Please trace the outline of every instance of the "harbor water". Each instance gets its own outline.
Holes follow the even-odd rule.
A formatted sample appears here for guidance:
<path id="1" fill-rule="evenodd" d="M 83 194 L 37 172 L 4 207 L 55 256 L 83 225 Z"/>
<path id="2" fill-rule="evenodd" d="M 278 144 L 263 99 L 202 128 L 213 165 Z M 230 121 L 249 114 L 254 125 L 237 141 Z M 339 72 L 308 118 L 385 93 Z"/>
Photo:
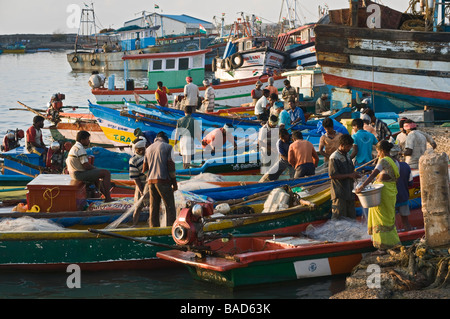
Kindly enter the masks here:
<path id="1" fill-rule="evenodd" d="M 151 299 L 325 299 L 345 289 L 345 276 L 307 279 L 267 286 L 242 289 L 234 291 L 205 283 L 194 281 L 184 267 L 155 270 L 93 272 L 81 274 L 81 288 L 69 288 L 67 282 L 70 273 L 64 272 L 5 272 L 0 269 L 0 299 L 16 298 L 71 298 L 94 299 L 100 298 Z M 2 139 L 8 129 L 26 129 L 31 125 L 34 114 L 23 107 L 17 101 L 35 109 L 45 109 L 52 95 L 56 93 L 66 94 L 65 106 L 79 106 L 74 110 L 68 109 L 64 111 L 82 113 L 87 112 L 88 99 L 95 103 L 95 98 L 91 93 L 88 85 L 89 73 L 73 73 L 66 59 L 66 51 L 59 52 L 45 52 L 29 54 L 0 54 L 0 73 L 2 78 L 0 88 L 0 135 Z M 137 86 L 146 84 L 146 72 L 130 73 Z M 114 72 L 117 87 L 123 87 L 123 73 Z M 49 133 L 45 133 L 47 145 L 50 141 Z M 104 74 L 108 77 L 112 74 Z"/>

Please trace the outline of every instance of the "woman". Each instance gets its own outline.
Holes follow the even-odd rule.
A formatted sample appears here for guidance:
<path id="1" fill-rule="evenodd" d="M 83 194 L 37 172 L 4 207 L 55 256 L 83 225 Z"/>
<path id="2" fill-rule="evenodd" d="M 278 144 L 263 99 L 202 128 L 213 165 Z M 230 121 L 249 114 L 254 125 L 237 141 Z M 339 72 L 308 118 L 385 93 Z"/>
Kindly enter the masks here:
<path id="1" fill-rule="evenodd" d="M 369 208 L 368 223 L 368 233 L 372 236 L 373 246 L 379 250 L 373 254 L 386 254 L 385 250 L 400 244 L 400 240 L 397 233 L 395 222 L 395 208 L 397 191 L 396 182 L 400 175 L 398 165 L 390 156 L 390 151 L 394 145 L 383 139 L 375 146 L 378 153 L 379 160 L 373 172 L 363 184 L 354 191 L 359 194 L 363 189 L 377 177 L 375 184 L 383 184 L 384 186 L 381 190 L 381 202 L 378 206 Z"/>

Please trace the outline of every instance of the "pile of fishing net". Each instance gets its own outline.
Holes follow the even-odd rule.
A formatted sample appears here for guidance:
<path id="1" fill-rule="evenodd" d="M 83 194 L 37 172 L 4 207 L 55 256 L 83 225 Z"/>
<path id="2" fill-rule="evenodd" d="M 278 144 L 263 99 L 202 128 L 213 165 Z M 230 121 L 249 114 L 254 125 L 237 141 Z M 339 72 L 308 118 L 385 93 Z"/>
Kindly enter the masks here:
<path id="1" fill-rule="evenodd" d="M 223 182 L 224 180 L 222 176 L 214 174 L 208 173 L 203 173 L 198 175 L 194 176 L 189 180 L 178 182 L 178 186 L 179 190 L 187 191 L 191 191 L 191 192 L 196 190 L 216 188 L 219 187 L 211 182 Z"/>
<path id="2" fill-rule="evenodd" d="M 309 225 L 305 231 L 304 234 L 310 238 L 322 241 L 342 242 L 367 239 L 371 238 L 367 231 L 367 225 L 358 221 L 351 219 L 339 219 L 335 220 L 330 220 L 322 225 L 318 226 Z"/>
<path id="3" fill-rule="evenodd" d="M 59 225 L 48 219 L 35 219 L 31 217 L 25 216 L 27 217 L 15 218 L 16 219 L 10 218 L 4 219 L 0 221 L 0 231 L 14 232 L 33 231 L 58 231 L 65 230 L 65 228 Z"/>

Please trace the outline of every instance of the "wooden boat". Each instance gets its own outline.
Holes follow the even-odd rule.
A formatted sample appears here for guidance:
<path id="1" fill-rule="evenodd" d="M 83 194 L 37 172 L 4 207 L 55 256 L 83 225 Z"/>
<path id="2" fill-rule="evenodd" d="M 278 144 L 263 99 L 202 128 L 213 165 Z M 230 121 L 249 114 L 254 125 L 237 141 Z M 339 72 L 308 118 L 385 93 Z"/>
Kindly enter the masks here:
<path id="1" fill-rule="evenodd" d="M 81 21 L 75 45 L 75 51 L 67 54 L 67 60 L 73 71 L 123 71 L 123 62 L 122 58 L 126 55 L 148 54 L 158 52 L 177 52 L 197 50 L 201 48 L 205 48 L 215 39 L 215 35 L 198 34 L 172 35 L 164 37 L 157 37 L 156 32 L 161 26 L 153 26 L 141 27 L 136 25 L 124 27 L 104 33 L 95 34 L 95 37 L 90 34 L 81 34 L 87 30 L 96 32 L 95 17 L 94 9 L 92 4 L 92 8 L 82 8 L 80 21 Z M 144 71 L 148 70 L 148 60 L 135 60 L 129 64 L 128 69 L 131 71 Z M 111 49 L 110 52 L 104 52 L 101 47 L 104 42 L 111 43 L 119 43 L 120 47 L 119 51 L 115 48 Z M 79 43 L 83 41 L 86 42 L 92 41 L 90 48 L 83 47 Z M 144 15 L 140 23 L 145 26 L 149 17 Z M 135 47 L 136 34 L 140 41 L 140 47 Z M 215 49 L 219 49 L 219 45 Z"/>
<path id="2" fill-rule="evenodd" d="M 312 239 L 299 235 L 311 226 L 319 228 L 328 221 L 322 220 L 273 231 L 241 236 L 230 236 L 228 242 L 221 239 L 210 242 L 204 251 L 182 251 L 177 249 L 158 252 L 157 257 L 187 266 L 192 277 L 196 279 L 232 288 L 261 284 L 276 283 L 285 281 L 342 274 L 349 274 L 352 270 L 361 260 L 364 255 L 375 250 L 370 239 L 364 239 L 342 242 L 332 242 Z M 415 240 L 424 236 L 423 217 L 420 209 L 412 213 L 411 223 L 418 229 L 398 233 L 403 245 L 409 245 Z"/>
<path id="3" fill-rule="evenodd" d="M 134 84 L 122 89 L 115 88 L 114 90 L 98 88 L 92 90 L 92 94 L 96 97 L 97 104 L 104 105 L 122 105 L 125 101 L 135 101 L 135 96 L 141 96 L 139 103 L 145 104 L 149 103 L 156 104 L 155 91 L 157 88 L 157 82 L 162 81 L 172 94 L 169 98 L 169 103 L 173 103 L 175 97 L 183 95 L 186 75 L 193 77 L 193 83 L 199 86 L 200 96 L 204 95 L 205 88 L 202 83 L 205 78 L 205 55 L 211 51 L 209 49 L 189 52 L 176 52 L 130 55 L 123 56 L 125 73 L 127 74 L 127 67 L 128 63 L 141 60 L 145 60 L 149 61 L 148 78 L 148 85 L 143 88 L 135 88 Z M 230 81 L 225 83 L 213 84 L 216 96 L 215 101 L 216 105 L 221 105 L 235 107 L 239 107 L 243 104 L 252 102 L 250 95 L 251 90 L 255 87 L 256 80 L 252 78 L 235 81 Z M 274 86 L 282 89 L 284 85 L 283 82 L 285 78 L 281 76 L 274 76 L 275 81 Z M 260 79 L 261 82 L 267 83 L 268 75 Z"/>
<path id="4" fill-rule="evenodd" d="M 423 110 L 424 105 L 448 111 L 450 96 L 450 78 L 448 74 L 450 62 L 448 53 L 450 40 L 449 25 L 442 14 L 449 5 L 445 2 L 433 1 L 433 6 L 428 9 L 435 13 L 430 22 L 434 23 L 432 31 L 423 28 L 416 30 L 412 25 L 426 25 L 424 20 L 413 20 L 407 15 L 376 3 L 370 3 L 370 8 L 358 8 L 357 2 L 351 2 L 355 5 L 350 9 L 330 10 L 330 24 L 317 24 L 314 30 L 316 34 L 316 50 L 318 62 L 321 66 L 326 84 L 346 89 L 359 90 L 371 94 L 377 112 L 389 110 L 378 108 L 377 97 L 388 98 L 393 102 L 389 111 L 399 112 L 412 109 Z M 376 25 L 367 25 L 366 22 L 376 21 Z M 349 21 L 353 21 L 352 25 L 347 25 Z"/>
<path id="5" fill-rule="evenodd" d="M 83 271 L 91 270 L 152 268 L 167 267 L 167 262 L 156 257 L 157 251 L 166 250 L 173 246 L 172 227 L 160 227 L 158 228 L 119 229 L 112 229 L 111 233 L 119 238 L 108 235 L 95 233 L 85 230 L 37 231 L 12 232 L 0 231 L 0 269 L 41 270 L 65 270 L 69 264 L 78 264 Z M 330 208 L 329 203 L 329 190 L 325 189 L 312 195 L 307 199 L 316 206 L 300 206 L 273 213 L 237 215 L 206 219 L 203 229 L 207 233 L 249 233 L 289 226 L 322 219 L 328 216 Z M 153 245 L 147 245 L 149 240 Z"/>

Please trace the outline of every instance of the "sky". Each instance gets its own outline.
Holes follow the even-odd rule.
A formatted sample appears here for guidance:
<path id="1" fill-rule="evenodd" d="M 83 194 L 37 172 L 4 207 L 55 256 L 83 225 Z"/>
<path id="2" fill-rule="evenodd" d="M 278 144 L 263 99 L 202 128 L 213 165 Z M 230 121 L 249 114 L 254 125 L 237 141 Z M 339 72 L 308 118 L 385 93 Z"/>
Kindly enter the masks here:
<path id="1" fill-rule="evenodd" d="M 89 0 L 85 1 L 67 0 L 0 0 L 0 34 L 42 34 L 65 33 L 77 33 L 80 14 L 82 8 L 93 3 L 98 24 L 102 28 L 111 28 L 116 29 L 122 27 L 124 22 L 139 17 L 142 11 L 155 12 L 166 14 L 186 14 L 204 20 L 212 22 L 215 15 L 219 20 L 225 12 L 225 24 L 231 24 L 239 17 L 241 11 L 246 15 L 254 14 L 262 19 L 263 23 L 277 23 L 280 17 L 287 17 L 286 9 L 286 0 L 158 0 L 151 1 L 147 0 Z M 327 4 L 330 10 L 335 9 L 348 8 L 349 0 L 297 0 L 297 14 L 301 23 L 317 22 L 319 16 L 318 11 L 319 6 L 323 7 Z M 380 0 L 379 2 L 392 8 L 403 12 L 408 8 L 409 0 Z M 287 0 L 287 2 L 294 4 L 295 0 Z M 159 9 L 155 9 L 155 5 L 159 5 Z M 283 2 L 283 13 L 281 10 Z"/>

